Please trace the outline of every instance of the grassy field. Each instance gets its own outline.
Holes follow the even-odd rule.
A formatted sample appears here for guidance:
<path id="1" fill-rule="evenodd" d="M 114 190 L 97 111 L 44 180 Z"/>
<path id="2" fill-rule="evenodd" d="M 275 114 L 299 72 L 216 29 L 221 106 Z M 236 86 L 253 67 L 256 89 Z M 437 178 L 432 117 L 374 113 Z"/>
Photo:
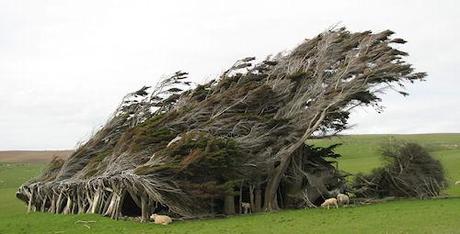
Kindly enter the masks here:
<path id="1" fill-rule="evenodd" d="M 25 163 L 46 163 L 50 161 L 53 157 L 66 158 L 74 151 L 69 150 L 41 151 L 21 151 L 17 150 L 15 151 L 0 151 L 0 162 L 4 162 Z"/>
<path id="2" fill-rule="evenodd" d="M 25 213 L 25 204 L 14 197 L 17 187 L 26 180 L 39 173 L 45 164 L 32 164 L 0 163 L 0 233 L 81 233 L 85 232 L 94 233 L 334 233 L 460 233 L 460 198 L 454 198 L 422 201 L 418 200 L 402 200 L 373 205 L 326 210 L 322 209 L 295 210 L 235 217 L 222 219 L 177 222 L 169 226 L 158 226 L 151 223 L 143 224 L 130 221 L 116 221 L 97 215 L 57 215 L 45 213 Z M 345 144 L 337 149 L 344 155 L 339 164 L 341 169 L 352 172 L 368 172 L 373 168 L 379 166 L 378 148 L 380 143 L 390 138 L 386 135 L 365 135 L 361 136 L 349 136 L 331 140 L 321 140 L 315 144 L 328 144 L 340 141 Z M 433 134 L 429 135 L 417 135 L 395 136 L 394 138 L 418 142 L 427 147 L 443 163 L 450 178 L 460 180 L 460 134 Z M 446 191 L 449 195 L 454 196 L 460 195 L 460 191 L 456 186 L 451 188 Z M 80 221 L 93 221 L 86 224 Z"/>

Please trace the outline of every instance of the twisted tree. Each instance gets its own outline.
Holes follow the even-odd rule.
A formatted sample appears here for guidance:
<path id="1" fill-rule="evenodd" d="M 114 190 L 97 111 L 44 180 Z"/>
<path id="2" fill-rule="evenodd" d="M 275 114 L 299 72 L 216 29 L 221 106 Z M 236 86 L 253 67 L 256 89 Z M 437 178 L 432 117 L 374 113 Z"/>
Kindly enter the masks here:
<path id="1" fill-rule="evenodd" d="M 65 162 L 54 161 L 43 175 L 20 186 L 17 196 L 29 204 L 29 209 L 61 213 L 98 213 L 117 218 L 124 215 L 140 215 L 145 220 L 151 212 L 168 212 L 180 216 L 194 216 L 241 212 L 241 202 L 249 202 L 253 211 L 272 210 L 288 207 L 313 206 L 329 195 L 332 190 L 343 188 L 343 178 L 327 159 L 337 157 L 332 147 L 320 148 L 306 144 L 308 139 L 338 133 L 346 128 L 350 112 L 353 108 L 364 105 L 379 107 L 378 95 L 388 89 L 398 91 L 406 83 L 424 79 L 425 73 L 415 73 L 413 67 L 402 59 L 408 54 L 392 47 L 393 44 L 404 44 L 404 39 L 391 39 L 392 31 L 351 33 L 344 28 L 327 31 L 302 43 L 288 54 L 281 54 L 258 63 L 251 57 L 239 60 L 216 80 L 194 87 L 187 79 L 187 72 L 178 72 L 161 82 L 155 88 L 147 87 L 126 96 L 110 120 Z"/>

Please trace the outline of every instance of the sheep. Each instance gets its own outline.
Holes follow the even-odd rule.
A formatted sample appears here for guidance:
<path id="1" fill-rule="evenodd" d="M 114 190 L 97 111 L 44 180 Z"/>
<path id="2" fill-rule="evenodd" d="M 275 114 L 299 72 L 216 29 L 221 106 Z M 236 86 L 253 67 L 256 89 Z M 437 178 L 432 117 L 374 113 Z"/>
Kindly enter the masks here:
<path id="1" fill-rule="evenodd" d="M 338 207 L 337 199 L 335 198 L 328 198 L 330 199 L 326 199 L 321 205 L 321 207 L 327 207 L 327 209 L 329 209 L 331 205 L 335 206 L 337 209 Z"/>
<path id="2" fill-rule="evenodd" d="M 455 185 L 460 185 L 460 180 L 458 181 L 457 182 L 456 180 Z"/>
<path id="3" fill-rule="evenodd" d="M 172 219 L 168 216 L 164 215 L 152 214 L 150 217 L 154 222 L 156 224 L 168 225 L 168 224 L 172 222 Z"/>
<path id="4" fill-rule="evenodd" d="M 348 205 L 350 200 L 350 199 L 348 195 L 339 193 L 337 196 L 337 201 L 339 205 Z"/>
<path id="5" fill-rule="evenodd" d="M 251 207 L 250 203 L 242 202 L 241 205 L 242 209 L 243 207 L 244 213 L 245 214 L 249 213 L 248 212 L 248 210 L 250 214 L 251 212 L 252 214 Z"/>

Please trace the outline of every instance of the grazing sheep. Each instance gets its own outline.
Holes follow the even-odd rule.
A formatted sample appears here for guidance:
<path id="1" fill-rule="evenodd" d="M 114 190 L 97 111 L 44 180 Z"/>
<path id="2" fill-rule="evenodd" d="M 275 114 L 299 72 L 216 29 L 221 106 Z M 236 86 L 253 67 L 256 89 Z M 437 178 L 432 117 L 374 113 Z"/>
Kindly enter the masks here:
<path id="1" fill-rule="evenodd" d="M 455 185 L 460 185 L 460 180 L 458 181 L 457 182 L 456 180 Z"/>
<path id="2" fill-rule="evenodd" d="M 348 195 L 339 193 L 337 196 L 337 201 L 339 205 L 348 205 L 350 200 L 350 199 Z"/>
<path id="3" fill-rule="evenodd" d="M 172 220 L 169 216 L 163 215 L 153 214 L 149 217 L 153 220 L 154 220 L 154 223 L 157 224 L 167 225 L 172 222 Z"/>
<path id="4" fill-rule="evenodd" d="M 244 213 L 245 214 L 249 213 L 248 212 L 248 210 L 250 214 L 251 212 L 252 214 L 251 207 L 250 203 L 248 203 L 242 202 L 241 205 L 242 209 L 243 207 Z"/>
<path id="5" fill-rule="evenodd" d="M 336 207 L 337 209 L 338 207 L 337 199 L 335 198 L 328 198 L 330 199 L 326 199 L 321 205 L 321 207 L 327 207 L 328 210 L 332 205 Z"/>

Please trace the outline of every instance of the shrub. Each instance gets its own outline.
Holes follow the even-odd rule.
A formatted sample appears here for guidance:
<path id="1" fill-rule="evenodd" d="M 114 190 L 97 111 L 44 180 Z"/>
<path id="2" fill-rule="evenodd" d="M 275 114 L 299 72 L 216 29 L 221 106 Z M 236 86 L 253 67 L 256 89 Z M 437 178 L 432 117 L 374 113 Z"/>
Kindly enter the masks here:
<path id="1" fill-rule="evenodd" d="M 375 169 L 368 175 L 358 174 L 352 183 L 352 187 L 358 197 L 383 197 L 387 196 L 404 197 L 413 197 L 422 198 L 438 196 L 443 188 L 446 186 L 446 180 L 444 176 L 444 171 L 441 164 L 430 155 L 426 149 L 419 145 L 414 143 L 395 143 L 382 146 L 382 155 L 385 162 L 383 167 Z"/>

